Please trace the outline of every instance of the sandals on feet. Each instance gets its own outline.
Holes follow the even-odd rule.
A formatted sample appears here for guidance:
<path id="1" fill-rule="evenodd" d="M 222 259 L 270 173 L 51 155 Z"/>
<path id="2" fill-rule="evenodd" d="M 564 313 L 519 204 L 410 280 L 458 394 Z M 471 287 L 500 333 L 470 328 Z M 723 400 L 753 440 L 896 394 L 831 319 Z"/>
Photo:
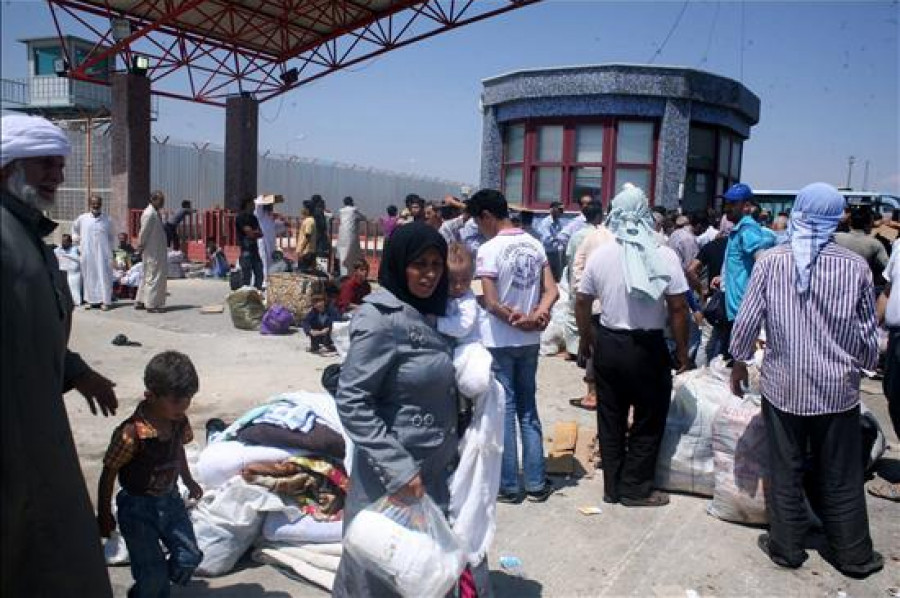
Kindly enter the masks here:
<path id="1" fill-rule="evenodd" d="M 595 399 L 593 404 L 585 404 L 587 397 L 581 397 L 579 398 L 574 398 L 569 400 L 569 404 L 574 407 L 575 407 L 590 411 L 596 411 L 597 408 Z"/>
<path id="2" fill-rule="evenodd" d="M 900 502 L 900 483 L 892 483 L 882 479 L 879 479 L 872 482 L 867 485 L 867 490 L 870 495 L 892 501 L 896 502 Z"/>

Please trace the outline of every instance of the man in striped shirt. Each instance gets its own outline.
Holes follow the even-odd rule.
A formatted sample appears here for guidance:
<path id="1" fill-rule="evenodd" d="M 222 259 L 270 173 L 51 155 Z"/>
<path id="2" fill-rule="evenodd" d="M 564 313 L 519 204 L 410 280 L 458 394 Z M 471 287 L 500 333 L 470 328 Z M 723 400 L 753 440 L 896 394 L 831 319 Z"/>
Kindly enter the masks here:
<path id="1" fill-rule="evenodd" d="M 875 369 L 878 354 L 872 272 L 859 256 L 833 242 L 833 235 L 843 211 L 844 199 L 832 186 L 817 182 L 799 191 L 789 225 L 789 242 L 767 252 L 757 261 L 733 328 L 731 351 L 735 361 L 732 377 L 733 392 L 740 395 L 748 377 L 745 362 L 752 358 L 761 326 L 765 326 L 767 342 L 761 377 L 762 411 L 768 438 L 770 476 L 767 497 L 770 532 L 760 537 L 760 547 L 780 566 L 797 568 L 808 558 L 804 549 L 809 523 L 804 500 L 804 473 L 808 462 L 812 463 L 808 487 L 817 489 L 806 497 L 823 523 L 828 548 L 819 552 L 845 575 L 862 578 L 883 568 L 883 557 L 872 549 L 865 501 L 861 441 L 859 390 L 862 369 Z"/>

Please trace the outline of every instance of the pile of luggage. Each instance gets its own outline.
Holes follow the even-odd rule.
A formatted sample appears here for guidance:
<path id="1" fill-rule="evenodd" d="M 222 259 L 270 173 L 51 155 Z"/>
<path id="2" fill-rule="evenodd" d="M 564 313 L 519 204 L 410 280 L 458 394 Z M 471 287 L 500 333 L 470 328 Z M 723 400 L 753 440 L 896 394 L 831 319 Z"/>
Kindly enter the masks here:
<path id="1" fill-rule="evenodd" d="M 352 443 L 345 435 L 332 396 L 324 393 L 297 392 L 277 395 L 264 404 L 250 410 L 229 426 L 210 434 L 206 448 L 200 453 L 194 467 L 196 480 L 204 487 L 205 495 L 190 513 L 199 546 L 205 555 L 196 575 L 213 576 L 227 574 L 251 548 L 254 561 L 277 566 L 327 589 L 331 589 L 341 554 L 342 520 L 344 500 L 349 486 L 349 472 Z"/>
<path id="2" fill-rule="evenodd" d="M 325 295 L 326 285 L 324 280 L 318 277 L 296 272 L 270 273 L 267 279 L 267 287 L 265 293 L 252 287 L 240 287 L 232 291 L 226 298 L 233 325 L 240 330 L 259 331 L 265 334 L 287 334 L 292 326 L 299 326 L 311 309 L 314 295 Z"/>
<path id="3" fill-rule="evenodd" d="M 716 358 L 709 366 L 681 374 L 675 378 L 673 395 L 656 469 L 656 486 L 664 490 L 694 494 L 712 498 L 707 509 L 708 513 L 726 521 L 756 525 L 766 525 L 767 439 L 760 406 L 759 383 L 759 367 L 750 366 L 750 383 L 744 398 L 733 395 L 730 389 L 730 370 L 721 358 Z M 872 413 L 863 406 L 861 423 L 864 441 L 860 455 L 870 468 L 886 451 L 885 437 Z"/>

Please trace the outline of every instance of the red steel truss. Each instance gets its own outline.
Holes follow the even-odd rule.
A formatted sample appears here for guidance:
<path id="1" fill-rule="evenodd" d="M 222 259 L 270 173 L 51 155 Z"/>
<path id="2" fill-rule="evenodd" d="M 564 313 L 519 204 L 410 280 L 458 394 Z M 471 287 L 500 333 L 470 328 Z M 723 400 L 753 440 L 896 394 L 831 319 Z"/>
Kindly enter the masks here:
<path id="1" fill-rule="evenodd" d="M 64 35 L 59 16 L 66 14 L 93 34 L 94 49 L 77 64 L 67 55 L 70 78 L 106 84 L 90 68 L 107 59 L 112 65 L 117 57 L 129 66 L 135 54 L 150 58 L 149 76 L 154 94 L 222 106 L 227 96 L 243 92 L 264 101 L 327 75 L 438 34 L 540 1 L 536 0 L 186 0 L 47 0 L 60 38 Z M 118 40 L 113 37 L 113 20 L 127 19 L 131 35 Z"/>

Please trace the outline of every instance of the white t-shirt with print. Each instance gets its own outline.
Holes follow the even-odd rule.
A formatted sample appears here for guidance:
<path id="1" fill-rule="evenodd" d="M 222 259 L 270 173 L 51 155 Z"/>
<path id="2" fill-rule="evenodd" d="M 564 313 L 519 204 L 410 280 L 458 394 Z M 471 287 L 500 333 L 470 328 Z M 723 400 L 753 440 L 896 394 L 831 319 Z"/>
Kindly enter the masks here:
<path id="1" fill-rule="evenodd" d="M 892 328 L 896 327 L 900 327 L 900 238 L 893 243 L 891 256 L 883 274 L 884 279 L 891 284 L 891 291 L 887 303 L 885 314 L 885 325 Z"/>
<path id="2" fill-rule="evenodd" d="M 541 242 L 518 228 L 502 230 L 497 236 L 481 245 L 477 257 L 476 276 L 493 279 L 497 287 L 499 302 L 524 314 L 529 314 L 538 306 L 541 297 L 543 269 L 548 260 Z M 526 332 L 515 328 L 490 313 L 481 319 L 481 340 L 486 347 L 494 348 L 528 346 L 539 344 L 541 332 L 537 331 Z"/>
<path id="3" fill-rule="evenodd" d="M 664 296 L 654 302 L 645 296 L 635 295 L 628 293 L 625 277 L 622 248 L 618 242 L 611 242 L 599 246 L 590 256 L 581 279 L 579 292 L 598 298 L 602 306 L 601 325 L 607 328 L 618 330 L 664 330 L 666 325 L 667 311 Z M 678 255 L 667 246 L 658 246 L 657 249 L 670 277 L 668 284 L 664 291 L 664 295 L 677 295 L 687 292 L 688 286 Z"/>

